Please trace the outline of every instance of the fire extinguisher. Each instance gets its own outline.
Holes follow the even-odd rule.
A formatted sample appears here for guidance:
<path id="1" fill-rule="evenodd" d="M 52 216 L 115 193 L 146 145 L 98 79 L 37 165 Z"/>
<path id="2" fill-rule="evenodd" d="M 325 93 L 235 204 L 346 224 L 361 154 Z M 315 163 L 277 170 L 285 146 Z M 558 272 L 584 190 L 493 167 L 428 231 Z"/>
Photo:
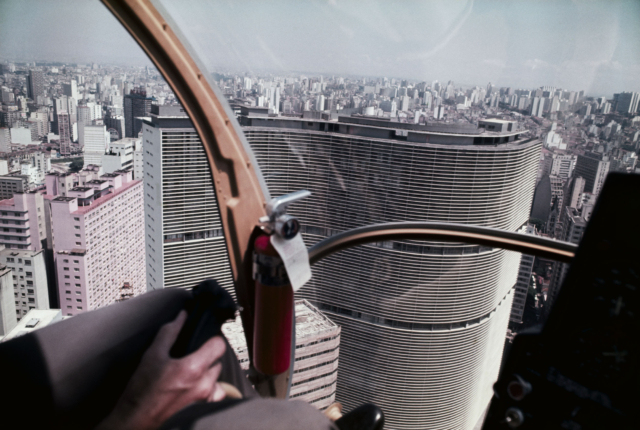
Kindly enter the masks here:
<path id="1" fill-rule="evenodd" d="M 269 234 L 262 234 L 255 239 L 254 251 L 255 308 L 253 354 L 254 358 L 253 362 L 255 369 L 265 375 L 275 375 L 285 372 L 290 366 L 292 342 L 293 307 L 294 294 L 285 269 L 283 262 L 271 243 Z"/>
<path id="2" fill-rule="evenodd" d="M 295 338 L 294 327 L 294 292 L 283 261 L 273 245 L 270 234 L 261 234 L 254 241 L 253 272 L 255 283 L 254 330 L 253 343 L 253 367 L 264 375 L 270 376 L 282 374 L 292 367 Z M 310 195 L 309 191 L 303 190 L 272 199 L 267 205 L 268 216 L 259 221 L 268 227 L 267 231 L 285 241 L 294 240 L 300 231 L 300 225 L 297 219 L 286 214 L 287 206 Z"/>

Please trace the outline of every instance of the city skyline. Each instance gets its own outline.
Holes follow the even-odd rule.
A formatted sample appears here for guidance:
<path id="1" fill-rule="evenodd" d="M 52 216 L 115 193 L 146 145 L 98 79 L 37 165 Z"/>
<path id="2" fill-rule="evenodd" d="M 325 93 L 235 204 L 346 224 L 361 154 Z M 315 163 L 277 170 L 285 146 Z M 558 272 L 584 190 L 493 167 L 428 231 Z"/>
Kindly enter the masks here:
<path id="1" fill-rule="evenodd" d="M 587 95 L 610 97 L 615 92 L 640 90 L 640 30 L 634 17 L 640 16 L 640 3 L 627 1 L 599 2 L 520 2 L 507 7 L 492 1 L 457 2 L 453 4 L 406 2 L 386 8 L 373 1 L 364 13 L 357 3 L 336 1 L 296 4 L 281 2 L 251 3 L 247 8 L 228 2 L 179 4 L 161 1 L 209 70 L 244 70 L 250 73 L 265 70 L 280 73 L 293 72 L 405 78 L 415 80 L 452 80 L 463 85 L 484 85 L 488 82 L 518 88 L 545 85 L 573 89 L 584 89 Z M 64 4 L 53 6 L 48 2 L 28 1 L 0 4 L 0 39 L 7 42 L 0 45 L 0 58 L 18 61 L 109 62 L 133 65 L 151 65 L 141 49 L 100 2 L 67 2 L 82 19 L 70 22 Z M 41 15 L 51 22 L 67 23 L 71 26 L 38 26 L 38 18 L 26 21 L 15 18 L 27 12 L 36 18 Z M 201 17 L 206 15 L 209 25 L 202 25 Z M 320 18 L 301 21 L 302 16 Z M 273 25 L 281 20 L 289 25 Z"/>

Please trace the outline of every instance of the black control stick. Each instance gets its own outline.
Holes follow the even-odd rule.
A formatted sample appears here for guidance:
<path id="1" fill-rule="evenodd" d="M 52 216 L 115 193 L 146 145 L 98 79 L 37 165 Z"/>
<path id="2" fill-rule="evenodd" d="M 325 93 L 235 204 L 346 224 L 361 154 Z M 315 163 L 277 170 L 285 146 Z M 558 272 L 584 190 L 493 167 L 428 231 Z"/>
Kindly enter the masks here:
<path id="1" fill-rule="evenodd" d="M 206 341 L 215 336 L 222 334 L 220 326 L 228 320 L 234 318 L 237 307 L 231 295 L 214 280 L 205 280 L 192 289 L 192 297 L 185 306 L 188 313 L 187 319 L 175 343 L 170 351 L 170 355 L 175 358 L 181 358 L 199 349 Z"/>

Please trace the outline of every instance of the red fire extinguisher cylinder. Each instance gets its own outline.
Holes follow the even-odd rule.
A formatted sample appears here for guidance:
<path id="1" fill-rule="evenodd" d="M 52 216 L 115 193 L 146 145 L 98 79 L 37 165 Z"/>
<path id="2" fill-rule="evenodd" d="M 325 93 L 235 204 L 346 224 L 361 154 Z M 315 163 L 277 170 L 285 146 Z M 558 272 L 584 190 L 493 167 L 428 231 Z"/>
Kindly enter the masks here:
<path id="1" fill-rule="evenodd" d="M 293 308 L 294 294 L 281 259 L 271 243 L 269 235 L 259 235 L 254 242 L 255 316 L 254 322 L 253 361 L 254 367 L 264 375 L 275 375 L 283 373 L 290 367 L 292 340 Z"/>

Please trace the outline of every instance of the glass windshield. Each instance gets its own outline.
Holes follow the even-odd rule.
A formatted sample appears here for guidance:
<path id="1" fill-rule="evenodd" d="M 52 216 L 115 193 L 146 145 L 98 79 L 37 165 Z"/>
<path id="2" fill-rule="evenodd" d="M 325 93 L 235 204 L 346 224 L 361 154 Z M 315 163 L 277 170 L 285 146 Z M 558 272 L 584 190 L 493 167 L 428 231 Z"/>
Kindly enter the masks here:
<path id="1" fill-rule="evenodd" d="M 579 243 L 608 172 L 636 173 L 640 128 L 640 35 L 638 2 L 436 1 L 152 1 L 183 39 L 236 118 L 238 129 L 249 144 L 272 197 L 309 189 L 311 196 L 290 206 L 288 213 L 300 220 L 302 236 L 308 247 L 341 232 L 371 224 L 394 222 L 437 222 L 467 224 Z M 16 323 L 3 328 L 4 337 L 31 311 L 60 309 L 60 316 L 69 317 L 155 290 L 190 287 L 212 277 L 233 294 L 233 280 L 209 165 L 200 137 L 165 80 L 115 18 L 99 2 L 22 2 L 0 5 L 0 81 L 2 92 L 0 137 L 0 220 L 4 225 L 0 257 L 14 288 Z M 389 429 L 449 428 L 470 429 L 482 422 L 506 350 L 517 333 L 546 322 L 568 269 L 567 264 L 473 243 L 415 240 L 381 241 L 339 252 L 312 266 L 312 279 L 296 293 L 297 343 L 291 398 L 307 401 L 321 410 L 338 401 L 347 411 L 369 401 L 383 408 Z M 240 320 L 224 329 L 244 368 L 250 368 Z M 38 23 L 45 19 L 59 24 L 46 28 Z M 30 13 L 42 18 L 23 21 Z"/>
<path id="2" fill-rule="evenodd" d="M 608 171 L 634 172 L 637 158 L 639 37 L 637 23 L 638 4 L 627 2 L 435 2 L 191 2 L 187 4 L 159 1 L 206 67 L 236 113 L 273 196 L 307 188 L 314 194 L 289 210 L 300 219 L 307 246 L 345 230 L 374 223 L 397 221 L 440 221 L 487 226 L 578 243 Z M 390 428 L 473 428 L 487 405 L 504 348 L 520 330 L 545 322 L 569 266 L 558 262 L 470 244 L 415 241 L 382 242 L 345 251 L 314 266 L 312 279 L 299 293 L 342 327 L 336 398 L 349 409 L 367 400 L 383 405 Z"/>

